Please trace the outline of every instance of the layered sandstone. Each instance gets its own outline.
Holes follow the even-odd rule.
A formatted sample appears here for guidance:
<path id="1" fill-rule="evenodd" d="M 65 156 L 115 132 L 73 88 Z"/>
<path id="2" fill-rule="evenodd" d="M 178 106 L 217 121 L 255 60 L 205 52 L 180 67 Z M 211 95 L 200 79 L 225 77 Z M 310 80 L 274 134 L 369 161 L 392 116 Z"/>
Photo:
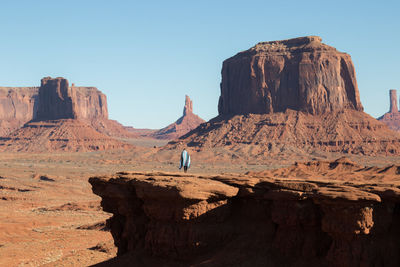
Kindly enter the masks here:
<path id="1" fill-rule="evenodd" d="M 389 91 L 390 101 L 390 107 L 389 112 L 386 113 L 382 116 L 377 119 L 381 121 L 384 123 L 391 129 L 396 131 L 400 131 L 400 113 L 398 109 L 397 100 L 397 91 L 393 89 Z"/>
<path id="2" fill-rule="evenodd" d="M 246 150 L 260 160 L 280 154 L 306 154 L 323 152 L 333 152 L 372 155 L 400 155 L 400 134 L 389 130 L 385 124 L 379 122 L 364 112 L 360 99 L 353 65 L 350 56 L 322 43 L 320 37 L 311 36 L 287 40 L 261 43 L 224 61 L 222 70 L 221 94 L 218 108 L 219 116 L 202 125 L 195 130 L 181 137 L 179 141 L 170 142 L 169 149 L 185 145 L 201 149 L 221 147 L 229 148 L 232 153 Z"/>
<path id="3" fill-rule="evenodd" d="M 68 80 L 60 77 L 56 78 L 46 77 L 41 80 L 41 85 L 39 89 L 39 105 L 36 118 L 37 121 L 45 120 L 68 119 L 74 119 L 78 117 L 75 109 L 74 109 L 71 91 L 69 88 Z"/>
<path id="4" fill-rule="evenodd" d="M 5 136 L 19 128 L 29 121 L 40 121 L 66 119 L 78 119 L 92 126 L 98 131 L 112 137 L 136 137 L 137 135 L 126 130 L 123 125 L 115 121 L 108 119 L 107 98 L 101 91 L 94 87 L 80 87 L 73 84 L 70 87 L 67 79 L 60 77 L 56 78 L 46 77 L 41 80 L 41 87 L 0 87 L 0 111 L 2 111 L 0 117 L 0 136 Z"/>
<path id="5" fill-rule="evenodd" d="M 193 113 L 193 103 L 191 99 L 186 94 L 185 99 L 185 105 L 183 111 L 183 115 L 175 122 L 151 134 L 152 137 L 159 139 L 175 139 L 185 134 L 198 127 L 200 124 L 206 122 L 197 115 Z"/>
<path id="6" fill-rule="evenodd" d="M 224 61 L 222 71 L 221 94 L 218 107 L 219 115 L 235 114 L 284 112 L 288 109 L 316 114 L 345 109 L 363 110 L 359 95 L 354 67 L 350 55 L 338 51 L 334 48 L 322 43 L 320 37 L 314 36 L 308 36 L 288 40 L 267 42 L 261 42 L 248 50 L 240 53 Z"/>
<path id="7" fill-rule="evenodd" d="M 25 123 L 35 118 L 37 112 L 38 106 L 38 95 L 39 87 L 0 87 L 0 136 L 4 136 L 17 129 L 21 127 Z"/>
<path id="8" fill-rule="evenodd" d="M 35 121 L 29 122 L 19 129 L 4 137 L 0 137 L 0 151 L 17 152 L 48 152 L 57 151 L 76 152 L 97 151 L 115 149 L 130 149 L 134 146 L 118 141 L 97 131 L 90 125 L 80 120 L 74 119 L 61 119 L 59 120 Z"/>
<path id="9" fill-rule="evenodd" d="M 69 86 L 68 80 L 60 77 L 56 78 L 46 77 L 41 80 L 41 84 L 36 98 L 31 98 L 33 103 L 32 107 L 24 103 L 23 107 L 27 109 L 32 108 L 31 112 L 23 119 L 30 119 L 22 127 L 8 134 L 0 139 L 0 151 L 9 151 L 43 152 L 58 151 L 85 151 L 128 148 L 129 150 L 132 146 L 116 140 L 101 132 L 105 132 L 109 135 L 116 133 L 119 138 L 124 132 L 123 126 L 116 122 L 108 120 L 107 104 L 105 95 L 95 88 L 91 87 L 81 87 Z M 127 135 L 131 134 L 126 131 Z"/>
<path id="10" fill-rule="evenodd" d="M 346 153 L 368 155 L 400 155 L 400 133 L 389 130 L 385 124 L 362 112 L 353 110 L 345 110 L 337 112 L 327 113 L 317 116 L 305 113 L 289 110 L 283 113 L 238 115 L 234 116 L 220 116 L 201 125 L 194 131 L 183 136 L 178 140 L 169 142 L 169 148 L 179 147 L 182 143 L 201 150 L 213 148 L 222 147 L 235 151 L 246 149 L 250 151 L 254 149 L 253 157 L 262 159 L 284 153 L 313 153 L 318 151 Z"/>
<path id="11" fill-rule="evenodd" d="M 278 175 L 287 173 L 287 169 L 277 170 L 273 173 L 253 173 L 246 175 L 220 175 L 216 176 L 182 175 L 167 173 L 119 173 L 113 176 L 89 178 L 94 193 L 102 197 L 102 208 L 113 215 L 107 222 L 118 250 L 118 258 L 105 264 L 136 264 L 147 266 L 398 266 L 400 262 L 398 251 L 400 242 L 397 237 L 400 233 L 400 166 L 392 166 L 385 168 L 360 167 L 344 158 L 333 162 L 313 162 L 291 166 L 289 179 Z M 316 180 L 295 176 L 306 171 L 318 169 L 337 173 L 326 181 L 322 175 Z M 365 182 L 338 181 L 345 172 L 365 174 Z M 391 184 L 384 184 L 373 180 L 374 174 L 390 177 Z"/>

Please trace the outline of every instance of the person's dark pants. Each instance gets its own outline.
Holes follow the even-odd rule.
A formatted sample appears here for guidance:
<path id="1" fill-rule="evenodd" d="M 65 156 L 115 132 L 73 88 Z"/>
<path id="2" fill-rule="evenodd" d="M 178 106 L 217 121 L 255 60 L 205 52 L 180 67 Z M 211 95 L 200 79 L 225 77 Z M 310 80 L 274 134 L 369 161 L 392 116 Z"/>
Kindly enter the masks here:
<path id="1" fill-rule="evenodd" d="M 186 173 L 188 169 L 188 167 L 186 166 L 184 166 L 184 172 Z"/>

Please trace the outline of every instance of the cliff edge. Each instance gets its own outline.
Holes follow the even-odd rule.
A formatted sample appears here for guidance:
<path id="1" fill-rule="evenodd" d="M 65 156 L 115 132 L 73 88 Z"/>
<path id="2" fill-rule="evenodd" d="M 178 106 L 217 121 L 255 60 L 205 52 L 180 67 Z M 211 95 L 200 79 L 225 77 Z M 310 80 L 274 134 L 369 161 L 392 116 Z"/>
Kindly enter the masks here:
<path id="1" fill-rule="evenodd" d="M 123 266 L 127 263 L 143 266 L 366 266 L 400 266 L 400 257 L 398 253 L 400 228 L 400 166 L 389 166 L 385 168 L 362 167 L 343 158 L 330 162 L 310 162 L 266 173 L 249 173 L 245 175 L 221 175 L 211 176 L 164 173 L 119 173 L 113 176 L 89 178 L 94 193 L 102 197 L 102 208 L 113 215 L 107 222 L 118 250 L 118 257 L 98 266 Z M 360 175 L 364 178 L 351 181 L 342 177 L 344 173 Z M 300 178 L 303 171 L 321 174 L 312 178 Z M 323 170 L 329 173 L 329 178 L 323 176 Z M 374 174 L 380 177 L 374 180 Z"/>

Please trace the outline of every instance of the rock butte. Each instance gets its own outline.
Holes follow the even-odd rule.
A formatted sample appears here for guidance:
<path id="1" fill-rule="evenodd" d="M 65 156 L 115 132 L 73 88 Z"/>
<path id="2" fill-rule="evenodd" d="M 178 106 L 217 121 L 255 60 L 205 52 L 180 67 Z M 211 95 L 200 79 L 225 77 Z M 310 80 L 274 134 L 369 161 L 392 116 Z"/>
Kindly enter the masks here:
<path id="1" fill-rule="evenodd" d="M 377 119 L 381 121 L 381 122 L 385 123 L 389 128 L 396 131 L 400 131 L 400 113 L 398 109 L 397 100 L 397 91 L 393 89 L 389 91 L 390 101 L 390 107 L 389 112 L 386 113 L 382 116 Z"/>
<path id="2" fill-rule="evenodd" d="M 308 36 L 288 40 L 259 43 L 248 50 L 240 53 L 224 61 L 222 71 L 221 94 L 218 107 L 219 114 L 236 114 L 257 113 L 261 114 L 277 112 L 282 112 L 289 109 L 315 114 L 320 114 L 346 108 L 361 111 L 363 110 L 359 95 L 354 68 L 350 55 L 338 51 L 334 48 L 322 43 L 320 37 L 314 36 Z"/>
<path id="3" fill-rule="evenodd" d="M 159 139 L 175 139 L 185 134 L 198 127 L 200 124 L 206 122 L 197 115 L 193 113 L 193 104 L 191 99 L 186 94 L 185 99 L 185 105 L 183 111 L 183 115 L 175 122 L 151 134 L 152 137 Z"/>
<path id="4" fill-rule="evenodd" d="M 400 266 L 400 257 L 398 253 L 400 228 L 400 166 L 389 166 L 385 168 L 375 168 L 359 166 L 345 158 L 330 162 L 311 162 L 273 171 L 243 175 L 221 175 L 215 176 L 183 175 L 168 173 L 119 173 L 113 176 L 89 178 L 94 193 L 102 197 L 102 208 L 113 215 L 107 222 L 118 250 L 118 258 L 104 263 L 122 267 L 127 263 L 147 266 Z M 377 175 L 389 183 L 347 182 L 335 181 L 343 179 L 345 174 L 362 175 L 366 179 Z M 314 172 L 320 178 L 315 180 L 300 177 Z M 323 180 L 325 171 L 330 180 Z"/>
<path id="5" fill-rule="evenodd" d="M 79 119 L 91 125 L 98 131 L 107 135 L 117 137 L 130 137 L 135 135 L 125 130 L 122 125 L 117 122 L 108 119 L 107 101 L 106 96 L 95 87 L 78 87 L 73 84 L 70 87 L 68 80 L 61 77 L 56 78 L 46 77 L 41 80 L 41 87 L 0 87 L 0 110 L 2 111 L 0 117 L 0 136 L 5 136 L 32 120 L 37 121 L 59 119 Z"/>
<path id="6" fill-rule="evenodd" d="M 54 79 L 47 77 L 42 79 L 38 93 L 31 93 L 22 105 L 28 112 L 29 116 L 22 117 L 25 119 L 32 119 L 20 128 L 8 134 L 7 136 L 0 138 L 0 150 L 5 151 L 49 152 L 52 151 L 87 151 L 126 148 L 131 148 L 131 146 L 122 142 L 116 140 L 100 132 L 110 133 L 121 130 L 120 135 L 125 131 L 122 125 L 108 120 L 107 104 L 105 95 L 93 87 L 70 87 L 66 79 L 59 77 Z M 7 101 L 13 103 L 16 99 L 11 96 Z M 23 91 L 17 89 L 17 97 Z M 16 116 L 8 118 L 12 120 Z M 4 103 L 2 107 L 7 107 Z"/>
<path id="7" fill-rule="evenodd" d="M 286 40 L 261 43 L 224 61 L 222 69 L 221 95 L 218 107 L 219 116 L 201 125 L 195 130 L 183 136 L 176 142 L 170 142 L 169 148 L 175 148 L 184 144 L 201 149 L 216 147 L 230 147 L 233 152 L 245 146 L 253 146 L 253 150 L 259 150 L 257 157 L 272 156 L 278 153 L 310 153 L 321 151 L 374 155 L 400 154 L 400 134 L 389 130 L 386 125 L 376 120 L 364 112 L 360 99 L 353 65 L 350 56 L 322 43 L 320 37 L 311 36 Z"/>

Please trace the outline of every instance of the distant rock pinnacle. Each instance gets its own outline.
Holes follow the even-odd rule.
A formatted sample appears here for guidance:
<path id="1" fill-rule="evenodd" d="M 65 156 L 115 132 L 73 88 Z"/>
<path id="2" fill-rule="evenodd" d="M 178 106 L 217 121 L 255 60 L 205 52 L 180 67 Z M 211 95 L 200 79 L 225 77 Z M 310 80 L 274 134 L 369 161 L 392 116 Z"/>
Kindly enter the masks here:
<path id="1" fill-rule="evenodd" d="M 386 113 L 382 116 L 377 119 L 379 120 L 386 124 L 389 128 L 393 130 L 400 131 L 400 113 L 398 109 L 397 98 L 397 92 L 395 89 L 391 89 L 390 91 L 389 89 L 390 103 L 390 107 L 389 112 Z"/>
<path id="2" fill-rule="evenodd" d="M 187 94 L 186 96 L 185 94 L 185 104 L 183 112 L 183 116 L 185 116 L 190 113 L 193 113 L 193 106 L 192 101 Z"/>
<path id="3" fill-rule="evenodd" d="M 166 127 L 159 130 L 152 134 L 152 137 L 159 139 L 175 139 L 189 132 L 197 127 L 205 121 L 195 114 L 193 112 L 193 104 L 191 99 L 186 94 L 185 99 L 185 105 L 183 111 L 183 116 L 178 119 L 177 121 L 171 124 Z"/>
<path id="4" fill-rule="evenodd" d="M 390 97 L 390 108 L 389 113 L 393 113 L 398 112 L 397 97 L 397 91 L 393 89 L 389 91 Z"/>

